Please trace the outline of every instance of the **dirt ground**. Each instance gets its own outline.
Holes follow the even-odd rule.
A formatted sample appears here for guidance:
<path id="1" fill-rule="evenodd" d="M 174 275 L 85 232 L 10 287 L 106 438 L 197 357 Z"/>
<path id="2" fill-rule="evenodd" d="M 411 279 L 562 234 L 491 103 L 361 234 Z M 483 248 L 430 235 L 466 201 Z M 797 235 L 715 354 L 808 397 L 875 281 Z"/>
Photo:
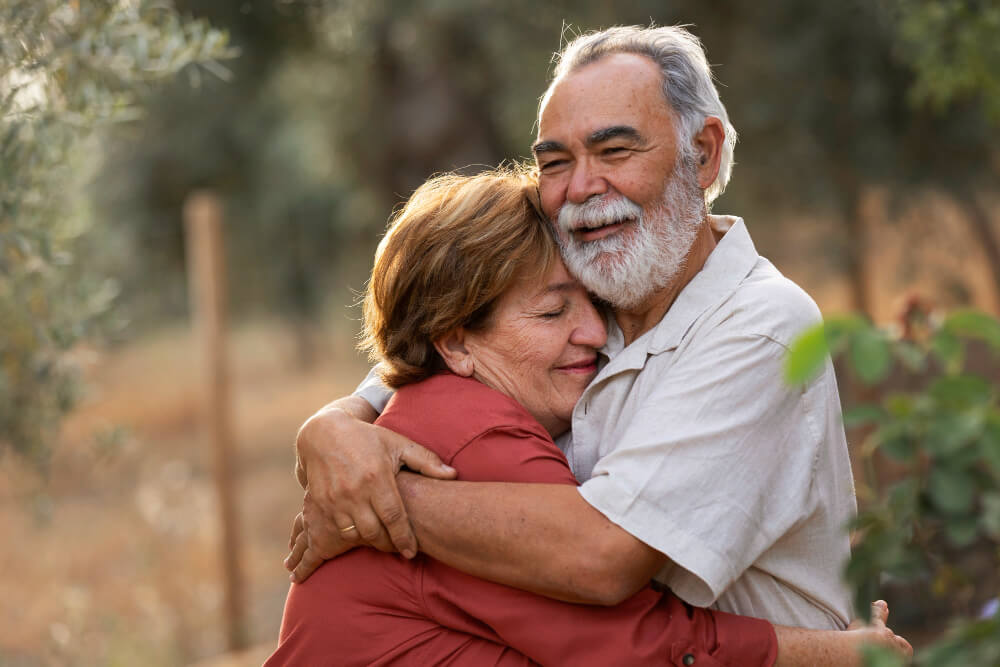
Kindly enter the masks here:
<path id="1" fill-rule="evenodd" d="M 63 427 L 47 484 L 10 456 L 0 461 L 0 534 L 6 535 L 0 550 L 0 665 L 179 665 L 215 656 L 224 651 L 218 512 L 207 439 L 200 425 L 200 376 L 192 338 L 186 329 L 171 329 L 109 353 L 85 352 L 89 395 Z M 316 364 L 301 366 L 291 332 L 273 323 L 241 327 L 232 338 L 234 412 L 240 525 L 249 637 L 261 649 L 232 664 L 260 664 L 276 638 L 288 579 L 282 565 L 290 522 L 300 506 L 301 493 L 293 477 L 292 443 L 297 426 L 322 403 L 350 391 L 366 369 L 347 344 L 321 347 Z"/>

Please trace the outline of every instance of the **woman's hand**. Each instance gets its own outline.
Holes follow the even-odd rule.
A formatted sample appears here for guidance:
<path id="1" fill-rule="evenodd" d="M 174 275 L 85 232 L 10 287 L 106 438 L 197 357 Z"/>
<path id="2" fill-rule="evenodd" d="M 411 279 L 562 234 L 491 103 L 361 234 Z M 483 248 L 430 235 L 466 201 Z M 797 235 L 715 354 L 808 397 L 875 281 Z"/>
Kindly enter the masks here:
<path id="1" fill-rule="evenodd" d="M 859 620 L 855 620 L 848 627 L 847 632 L 857 634 L 859 646 L 869 645 L 880 646 L 894 651 L 903 657 L 911 658 L 913 653 L 912 647 L 906 639 L 895 634 L 887 625 L 889 610 L 886 601 L 879 600 L 871 603 L 871 620 L 868 625 Z"/>
<path id="2" fill-rule="evenodd" d="M 454 478 L 455 471 L 442 463 L 435 454 L 400 435 L 365 422 L 373 421 L 376 415 L 366 401 L 358 397 L 347 397 L 327 406 L 312 417 L 301 427 L 296 440 L 297 459 L 296 472 L 299 482 L 306 490 L 302 512 L 294 523 L 290 545 L 291 552 L 285 562 L 295 581 L 303 581 L 325 560 L 336 556 L 354 546 L 367 545 L 386 551 L 398 551 L 408 558 L 417 554 L 417 542 L 396 485 L 395 474 L 404 466 L 429 476 L 444 479 Z"/>
<path id="3" fill-rule="evenodd" d="M 871 604 L 871 621 L 867 624 L 861 621 L 853 622 L 846 631 L 834 631 L 812 630 L 782 626 L 774 626 L 778 642 L 778 655 L 774 667 L 859 667 L 863 665 L 862 650 L 863 646 L 882 646 L 895 652 L 901 657 L 908 659 L 914 654 L 911 645 L 903 638 L 896 635 L 886 625 L 889 611 L 886 602 L 879 600 Z"/>

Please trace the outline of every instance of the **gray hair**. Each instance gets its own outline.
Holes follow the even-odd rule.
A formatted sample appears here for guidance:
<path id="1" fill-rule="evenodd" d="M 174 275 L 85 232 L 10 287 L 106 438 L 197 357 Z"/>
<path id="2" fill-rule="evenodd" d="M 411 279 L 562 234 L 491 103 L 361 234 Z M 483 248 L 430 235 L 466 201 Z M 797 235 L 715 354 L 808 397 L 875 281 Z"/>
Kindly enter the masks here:
<path id="1" fill-rule="evenodd" d="M 729 181 L 733 164 L 733 155 L 737 134 L 719 97 L 701 41 L 683 26 L 650 27 L 620 26 L 581 35 L 568 42 L 555 56 L 556 66 L 553 79 L 543 99 L 547 99 L 553 87 L 561 78 L 582 67 L 612 54 L 627 53 L 648 57 L 659 66 L 663 77 L 663 93 L 678 123 L 678 144 L 683 156 L 694 157 L 693 138 L 702 129 L 707 117 L 718 117 L 722 123 L 725 135 L 717 178 L 705 191 L 706 204 L 711 204 L 724 190 Z"/>

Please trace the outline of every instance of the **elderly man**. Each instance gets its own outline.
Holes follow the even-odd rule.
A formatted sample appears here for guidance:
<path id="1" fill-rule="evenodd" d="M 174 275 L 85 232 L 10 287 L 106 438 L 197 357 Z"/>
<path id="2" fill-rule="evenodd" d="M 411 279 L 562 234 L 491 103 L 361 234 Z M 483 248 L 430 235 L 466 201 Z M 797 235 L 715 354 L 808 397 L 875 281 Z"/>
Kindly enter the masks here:
<path id="1" fill-rule="evenodd" d="M 434 480 L 451 475 L 426 449 L 358 420 L 373 419 L 374 409 L 358 395 L 330 405 L 305 423 L 299 435 L 300 479 L 307 484 L 304 518 L 297 519 L 288 564 L 300 580 L 325 559 L 361 542 L 412 556 L 417 548 L 470 574 L 560 599 L 609 605 L 625 599 L 653 577 L 690 603 L 808 628 L 843 628 L 849 619 L 848 595 L 839 576 L 850 550 L 844 524 L 855 511 L 853 484 L 832 366 L 804 387 L 789 387 L 782 379 L 783 358 L 790 341 L 821 317 L 812 299 L 757 254 L 742 220 L 708 215 L 708 206 L 722 192 L 730 175 L 735 137 L 699 41 L 682 28 L 615 28 L 577 38 L 566 46 L 540 108 L 536 154 L 542 209 L 556 227 L 568 268 L 614 311 L 601 370 L 576 406 L 569 440 L 561 444 L 582 487 L 472 483 Z M 397 471 L 404 465 L 424 475 Z"/>

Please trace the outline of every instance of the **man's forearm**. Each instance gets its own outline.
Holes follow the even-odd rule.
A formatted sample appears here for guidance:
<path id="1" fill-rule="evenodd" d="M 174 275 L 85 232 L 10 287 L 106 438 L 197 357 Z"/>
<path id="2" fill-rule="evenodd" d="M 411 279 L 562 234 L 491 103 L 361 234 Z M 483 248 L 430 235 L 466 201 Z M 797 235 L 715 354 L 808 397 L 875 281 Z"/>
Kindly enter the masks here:
<path id="1" fill-rule="evenodd" d="M 403 472 L 397 480 L 422 552 L 469 574 L 564 601 L 614 605 L 644 586 L 665 561 L 665 557 L 631 536 L 587 503 L 573 486 L 553 484 L 442 482 Z"/>

